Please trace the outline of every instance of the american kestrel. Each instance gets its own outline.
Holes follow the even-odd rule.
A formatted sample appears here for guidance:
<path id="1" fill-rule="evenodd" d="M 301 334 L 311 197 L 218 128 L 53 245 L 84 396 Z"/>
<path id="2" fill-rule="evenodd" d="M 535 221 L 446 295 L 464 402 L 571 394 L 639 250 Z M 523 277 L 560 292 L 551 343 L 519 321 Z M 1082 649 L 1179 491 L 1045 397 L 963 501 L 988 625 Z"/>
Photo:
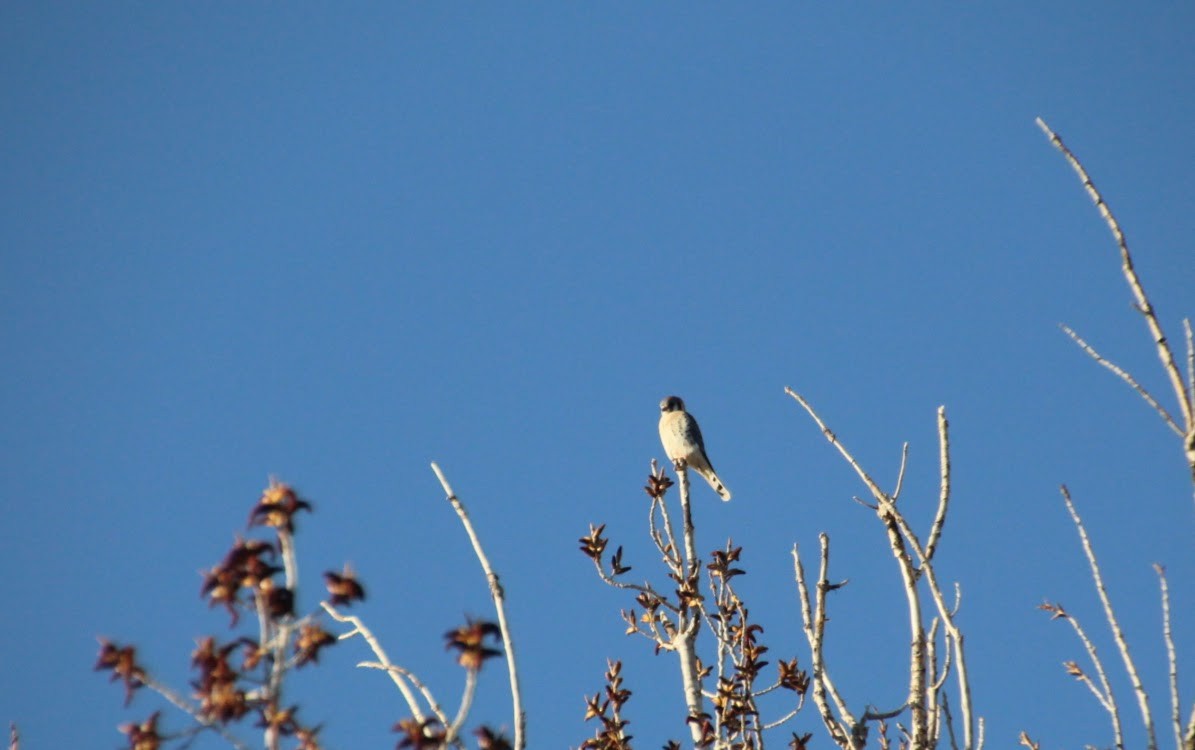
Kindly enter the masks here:
<path id="1" fill-rule="evenodd" d="M 701 432 L 696 420 L 693 416 L 686 412 L 683 400 L 676 396 L 668 396 L 660 402 L 661 416 L 659 424 L 660 437 L 667 457 L 674 462 L 682 460 L 706 480 L 723 501 L 730 501 L 731 494 L 722 483 L 716 474 L 707 456 Z"/>

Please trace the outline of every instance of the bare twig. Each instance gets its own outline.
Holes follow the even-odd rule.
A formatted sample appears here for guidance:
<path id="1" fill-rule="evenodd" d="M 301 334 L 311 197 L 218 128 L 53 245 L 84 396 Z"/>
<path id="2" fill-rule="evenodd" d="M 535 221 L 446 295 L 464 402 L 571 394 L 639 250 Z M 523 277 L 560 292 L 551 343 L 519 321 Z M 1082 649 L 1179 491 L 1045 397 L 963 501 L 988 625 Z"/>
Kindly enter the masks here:
<path id="1" fill-rule="evenodd" d="M 877 503 L 877 513 L 887 529 L 891 548 L 904 578 L 913 638 L 910 656 L 910 692 L 908 703 L 912 717 L 910 740 L 915 747 L 923 746 L 929 727 L 929 718 L 926 713 L 925 683 L 925 636 L 920 613 L 920 600 L 916 588 L 918 578 L 924 577 L 948 638 L 953 641 L 956 670 L 964 730 L 964 747 L 968 750 L 977 750 L 974 735 L 975 724 L 962 633 L 955 622 L 955 611 L 947 603 L 928 553 L 907 521 L 894 504 L 891 497 L 881 489 L 804 398 L 789 387 L 786 392 L 798 402 L 818 425 L 826 439 L 835 447 L 868 487 Z M 940 408 L 938 416 L 942 464 L 939 508 L 930 533 L 935 542 L 940 536 L 950 495 L 949 450 L 949 432 L 944 408 Z"/>
<path id="2" fill-rule="evenodd" d="M 410 686 L 403 676 L 404 670 L 393 663 L 375 636 L 357 616 L 343 614 L 326 601 L 319 604 L 336 621 L 353 625 L 353 630 L 340 635 L 337 639 L 342 640 L 358 635 L 364 639 L 378 659 L 380 668 L 384 669 L 398 688 L 414 718 L 420 722 L 426 721 L 426 715 Z"/>
<path id="3" fill-rule="evenodd" d="M 438 465 L 432 461 L 431 466 L 442 486 L 450 503 L 460 519 L 470 540 L 488 581 L 502 636 L 505 652 L 512 698 L 514 729 L 515 736 L 513 750 L 521 750 L 525 749 L 526 715 L 523 707 L 513 640 L 506 614 L 504 591 L 497 575 L 493 570 L 466 511 L 463 505 Z"/>
<path id="4" fill-rule="evenodd" d="M 950 497 L 951 481 L 951 471 L 949 433 L 949 426 L 944 406 L 938 406 L 937 419 L 939 438 L 940 482 L 939 504 L 931 528 L 925 550 L 925 556 L 927 560 L 932 560 L 943 529 Z"/>
<path id="5" fill-rule="evenodd" d="M 785 392 L 797 401 L 817 424 L 826 438 L 840 453 L 876 498 L 887 496 L 875 481 L 860 465 L 849 451 L 839 441 L 836 435 L 829 428 L 804 397 L 789 387 L 785 387 Z"/>
<path id="6" fill-rule="evenodd" d="M 903 488 L 903 484 L 908 462 L 909 446 L 907 440 L 902 446 L 901 458 L 895 488 L 892 494 L 892 498 L 894 502 L 898 500 L 901 492 Z"/>
<path id="7" fill-rule="evenodd" d="M 1100 681 L 1100 688 L 1096 687 L 1088 675 L 1072 664 L 1064 665 L 1068 672 L 1087 685 L 1098 701 L 1108 713 L 1111 721 L 1114 735 L 1114 746 L 1120 750 L 1124 750 L 1123 734 L 1119 706 L 1101 659 L 1094 644 L 1090 639 L 1079 621 L 1068 613 L 1061 605 L 1056 604 L 1043 604 L 1042 608 L 1051 613 L 1052 619 L 1062 618 L 1067 620 L 1084 647 Z"/>
<path id="8" fill-rule="evenodd" d="M 428 708 L 445 728 L 449 726 L 447 714 L 428 686 L 411 671 L 400 665 L 369 661 L 363 661 L 356 664 L 358 668 L 376 669 L 399 675 L 409 680 L 414 687 L 419 690 L 427 704 Z"/>
<path id="9" fill-rule="evenodd" d="M 1187 355 L 1187 373 L 1188 397 L 1195 402 L 1195 333 L 1193 333 L 1191 322 L 1189 318 L 1184 318 L 1183 322 L 1185 335 Z"/>
<path id="10" fill-rule="evenodd" d="M 816 590 L 816 610 L 811 603 L 804 570 L 797 545 L 793 545 L 794 572 L 801 606 L 803 627 L 811 652 L 811 684 L 814 702 L 832 740 L 842 748 L 852 748 L 851 737 L 857 722 L 834 687 L 824 662 L 824 632 L 826 619 L 825 602 L 826 594 L 831 587 L 828 580 L 829 537 L 823 532 L 818 536 L 821 547 L 821 564 Z M 832 699 L 842 721 L 836 719 L 827 697 Z"/>
<path id="11" fill-rule="evenodd" d="M 1072 329 L 1064 324 L 1060 324 L 1060 328 L 1086 353 L 1099 364 L 1115 374 L 1141 396 L 1162 418 L 1171 429 L 1180 436 L 1184 434 L 1183 430 L 1164 407 L 1129 373 L 1115 363 L 1104 357 Z"/>
<path id="12" fill-rule="evenodd" d="M 1141 281 L 1135 269 L 1125 236 L 1112 212 L 1079 160 L 1062 141 L 1060 137 L 1039 117 L 1035 121 L 1052 143 L 1064 156 L 1074 170 L 1108 226 L 1120 250 L 1123 273 L 1135 298 L 1137 308 L 1144 316 L 1157 349 L 1158 356 L 1173 386 L 1181 408 L 1185 423 L 1189 426 L 1195 421 L 1195 410 L 1185 390 L 1174 356 Z"/>
<path id="13" fill-rule="evenodd" d="M 1084 526 L 1076 510 L 1067 487 L 1063 484 L 1061 491 L 1067 509 L 1078 531 L 1082 545 L 1092 573 L 1094 583 L 1104 608 L 1106 618 L 1112 632 L 1127 673 L 1134 688 L 1147 734 L 1149 750 L 1156 750 L 1157 746 L 1153 720 L 1148 700 L 1148 696 L 1130 654 L 1128 643 L 1120 626 L 1103 581 L 1097 560 Z"/>
<path id="14" fill-rule="evenodd" d="M 1183 748 L 1181 716 L 1182 708 L 1178 685 L 1178 675 L 1177 654 L 1171 629 L 1170 602 L 1168 584 L 1164 567 L 1155 563 L 1154 569 L 1159 579 L 1162 612 L 1163 618 L 1163 637 L 1167 652 L 1168 676 L 1171 704 L 1171 718 L 1176 744 L 1176 750 Z"/>
<path id="15" fill-rule="evenodd" d="M 1135 269 L 1125 236 L 1109 207 L 1076 156 L 1067 148 L 1058 135 L 1039 117 L 1035 122 L 1064 156 L 1080 179 L 1110 230 L 1120 251 L 1122 272 L 1135 299 L 1135 306 L 1145 319 L 1160 362 L 1173 390 L 1182 416 L 1183 428 L 1180 432 L 1184 440 L 1184 451 L 1193 482 L 1195 482 L 1195 373 L 1195 366 L 1192 362 L 1195 352 L 1191 347 L 1190 327 L 1186 325 L 1188 341 L 1188 384 L 1184 382 L 1172 349 L 1163 331 L 1154 308 Z M 1174 426 L 1175 419 L 1168 422 Z"/>

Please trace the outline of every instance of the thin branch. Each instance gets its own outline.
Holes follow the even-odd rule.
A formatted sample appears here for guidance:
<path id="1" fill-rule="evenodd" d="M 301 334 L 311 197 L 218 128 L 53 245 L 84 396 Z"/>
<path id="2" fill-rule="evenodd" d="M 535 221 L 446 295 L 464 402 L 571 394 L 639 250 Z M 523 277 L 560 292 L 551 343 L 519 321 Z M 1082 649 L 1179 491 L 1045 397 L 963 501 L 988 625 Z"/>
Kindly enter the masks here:
<path id="1" fill-rule="evenodd" d="M 1035 121 L 1052 143 L 1064 156 L 1078 176 L 1109 228 L 1120 251 L 1123 273 L 1135 298 L 1137 308 L 1144 316 L 1156 347 L 1158 356 L 1170 380 L 1189 432 L 1195 428 L 1195 406 L 1185 387 L 1172 351 L 1134 266 L 1125 236 L 1112 212 L 1079 160 L 1065 145 L 1057 134 L 1039 117 Z"/>
<path id="2" fill-rule="evenodd" d="M 143 684 L 161 696 L 176 707 L 191 716 L 194 721 L 206 729 L 211 729 L 215 731 L 236 750 L 249 750 L 249 746 L 242 742 L 228 731 L 226 727 L 204 716 L 200 709 L 192 704 L 169 687 L 143 674 L 140 679 Z"/>
<path id="3" fill-rule="evenodd" d="M 1181 706 L 1178 683 L 1178 673 L 1177 654 L 1171 628 L 1170 602 L 1168 584 L 1164 567 L 1155 563 L 1154 569 L 1159 579 L 1162 612 L 1163 618 L 1163 636 L 1167 651 L 1168 677 L 1172 710 L 1171 718 L 1176 744 L 1176 750 L 1181 750 L 1183 745 L 1182 740 Z"/>
<path id="4" fill-rule="evenodd" d="M 898 499 L 903 488 L 903 484 L 908 461 L 909 448 L 909 444 L 906 440 L 902 445 L 901 459 L 896 482 L 895 488 L 892 494 L 892 498 L 894 502 Z"/>
<path id="5" fill-rule="evenodd" d="M 823 532 L 818 536 L 821 547 L 821 565 L 816 590 L 816 611 L 811 603 L 804 570 L 797 545 L 793 546 L 794 575 L 797 583 L 804 631 L 811 650 L 812 687 L 814 702 L 833 741 L 841 747 L 847 748 L 851 746 L 849 735 L 857 722 L 834 687 L 824 662 L 824 631 L 826 619 L 825 602 L 826 592 L 831 588 L 828 579 L 829 536 Z M 843 721 L 836 719 L 828 701 L 828 695 L 834 702 Z"/>
<path id="6" fill-rule="evenodd" d="M 817 424 L 826 438 L 840 453 L 861 479 L 867 486 L 875 497 L 886 496 L 879 486 L 861 466 L 805 399 L 799 394 L 789 387 L 785 387 L 785 392 L 797 401 Z"/>
<path id="7" fill-rule="evenodd" d="M 801 395 L 786 387 L 785 392 L 795 399 L 816 422 L 826 438 L 840 453 L 871 491 L 878 504 L 878 513 L 888 529 L 890 545 L 901 567 L 902 576 L 906 576 L 906 592 L 910 591 L 905 566 L 908 554 L 901 540 L 906 540 L 920 567 L 915 573 L 916 577 L 925 576 L 930 593 L 941 616 L 948 635 L 955 643 L 957 678 L 964 722 L 964 747 L 972 750 L 974 725 L 969 680 L 963 644 L 963 634 L 956 624 L 943 594 L 932 564 L 914 531 L 893 503 L 890 496 L 884 493 L 806 400 Z M 924 671 L 918 672 L 917 664 L 924 665 L 924 632 L 920 625 L 920 605 L 914 590 L 910 602 L 910 623 L 917 622 L 913 630 L 909 702 L 912 712 L 914 732 L 921 738 L 927 726 L 923 703 Z M 940 430 L 945 422 L 945 411 L 939 409 Z M 950 486 L 946 484 L 943 494 L 948 498 Z M 914 681 L 919 681 L 921 690 L 915 690 Z M 943 444 L 948 447 L 948 432 Z"/>
<path id="8" fill-rule="evenodd" d="M 445 728 L 449 726 L 446 712 L 435 697 L 430 688 L 411 671 L 399 665 L 391 664 L 387 665 L 380 662 L 363 661 L 355 665 L 360 668 L 383 670 L 393 674 L 400 675 L 410 681 L 414 687 L 420 691 L 430 710 Z"/>
<path id="9" fill-rule="evenodd" d="M 334 620 L 352 625 L 354 629 L 338 636 L 338 641 L 359 635 L 365 640 L 377 658 L 381 666 L 391 678 L 402 694 L 413 717 L 421 723 L 427 719 L 418 700 L 407 681 L 403 677 L 404 670 L 396 667 L 374 635 L 357 616 L 343 614 L 326 601 L 321 601 L 321 606 Z"/>
<path id="10" fill-rule="evenodd" d="M 681 567 L 680 553 L 673 530 L 671 517 L 668 511 L 664 494 L 652 497 L 649 513 L 649 531 L 652 538 L 665 563 L 670 567 L 677 576 L 683 575 Z M 653 458 L 650 463 L 650 474 L 653 478 L 662 476 L 663 472 L 659 467 L 657 460 Z M 663 544 L 655 519 L 657 508 L 661 518 L 667 543 Z"/>
<path id="11" fill-rule="evenodd" d="M 1064 324 L 1060 324 L 1060 328 L 1082 349 L 1096 362 L 1116 375 L 1141 396 L 1162 418 L 1175 433 L 1180 436 L 1184 435 L 1184 431 L 1177 423 L 1169 412 L 1129 373 L 1119 366 L 1101 355 L 1072 329 Z"/>
<path id="12" fill-rule="evenodd" d="M 1185 750 L 1195 750 L 1195 705 L 1193 705 L 1184 735 L 1182 749 Z"/>
<path id="13" fill-rule="evenodd" d="M 925 556 L 927 560 L 932 560 L 945 523 L 951 488 L 951 469 L 949 435 L 949 426 L 944 405 L 938 407 L 937 420 L 939 436 L 940 482 L 940 493 L 938 506 L 925 549 Z"/>
<path id="14" fill-rule="evenodd" d="M 1187 356 L 1187 365 L 1188 397 L 1195 402 L 1195 333 L 1194 335 L 1190 318 L 1184 318 L 1183 323 L 1185 335 Z"/>
<path id="15" fill-rule="evenodd" d="M 675 548 L 671 540 L 671 525 L 662 497 L 652 497 L 649 509 L 649 534 L 656 547 L 665 563 L 672 567 L 674 563 L 672 556 Z M 669 539 L 666 543 L 664 536 L 656 525 L 657 508 L 663 519 L 665 530 Z"/>
<path id="16" fill-rule="evenodd" d="M 459 708 L 456 716 L 446 734 L 446 741 L 451 742 L 457 738 L 470 712 L 472 706 L 477 684 L 477 669 L 467 669 L 465 683 Z"/>
<path id="17" fill-rule="evenodd" d="M 1097 560 L 1084 526 L 1076 510 L 1067 487 L 1062 485 L 1061 492 L 1068 511 L 1078 531 L 1083 548 L 1091 569 L 1094 583 L 1104 608 L 1106 618 L 1112 631 L 1125 667 L 1135 691 L 1148 739 L 1147 747 L 1151 750 L 1157 750 L 1155 730 L 1147 694 L 1131 656 L 1127 641 L 1117 619 L 1101 575 Z"/>
<path id="18" fill-rule="evenodd" d="M 450 503 L 460 519 L 470 540 L 488 581 L 503 640 L 512 696 L 514 729 L 515 734 L 513 750 L 524 750 L 526 743 L 526 715 L 523 708 L 514 645 L 506 613 L 504 593 L 497 574 L 493 570 L 465 509 L 438 465 L 432 461 L 431 467 L 441 484 Z"/>
<path id="19" fill-rule="evenodd" d="M 797 706 L 782 717 L 772 722 L 764 724 L 761 729 L 767 731 L 778 727 L 786 723 L 795 717 L 800 711 L 804 704 L 804 696 L 800 695 Z"/>
<path id="20" fill-rule="evenodd" d="M 1040 608 L 1051 613 L 1052 619 L 1065 618 L 1074 631 L 1087 652 L 1089 660 L 1096 671 L 1102 690 L 1096 688 L 1085 673 L 1067 667 L 1068 671 L 1086 684 L 1100 703 L 1109 714 L 1114 734 L 1114 746 L 1120 750 L 1124 750 L 1123 733 L 1118 703 L 1100 657 L 1095 646 L 1086 633 L 1080 622 L 1072 616 L 1059 604 L 1045 603 Z"/>

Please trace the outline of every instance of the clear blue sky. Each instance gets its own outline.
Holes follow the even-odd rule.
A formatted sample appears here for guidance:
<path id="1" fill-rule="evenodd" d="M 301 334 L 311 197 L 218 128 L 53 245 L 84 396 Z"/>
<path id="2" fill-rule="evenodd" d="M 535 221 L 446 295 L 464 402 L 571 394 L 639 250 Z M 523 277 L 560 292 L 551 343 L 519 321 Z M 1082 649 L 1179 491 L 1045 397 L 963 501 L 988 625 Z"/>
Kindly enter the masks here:
<path id="1" fill-rule="evenodd" d="M 225 633 L 226 617 L 200 601 L 198 572 L 221 557 L 271 473 L 293 484 L 318 507 L 300 526 L 301 610 L 316 606 L 320 572 L 351 559 L 371 592 L 361 613 L 400 661 L 419 671 L 451 705 L 460 679 L 440 638 L 466 614 L 490 614 L 483 577 L 427 463 L 438 460 L 468 505 L 509 594 L 534 748 L 576 746 L 588 733 L 581 696 L 598 690 L 607 656 L 624 658 L 633 732 L 644 748 L 684 734 L 675 663 L 624 635 L 617 611 L 631 602 L 599 583 L 574 540 L 602 521 L 639 574 L 659 576 L 647 543 L 642 482 L 658 446 L 657 400 L 680 393 L 702 422 L 712 459 L 736 497 L 728 506 L 696 488 L 702 550 L 741 542 L 749 575 L 741 585 L 776 657 L 804 654 L 788 550 L 831 534 L 836 575 L 853 581 L 834 601 L 830 664 L 853 703 L 899 704 L 906 634 L 897 574 L 874 518 L 849 499 L 863 489 L 782 387 L 800 389 L 879 478 L 894 479 L 901 441 L 913 443 L 906 511 L 926 528 L 936 495 L 935 407 L 947 405 L 955 442 L 955 504 L 941 552 L 941 575 L 961 582 L 976 701 L 992 747 L 1010 747 L 1022 728 L 1052 747 L 1110 743 L 1104 715 L 1059 664 L 1082 653 L 1066 628 L 1033 609 L 1046 597 L 1063 601 L 1112 653 L 1057 486 L 1068 481 L 1088 521 L 1161 718 L 1167 711 L 1153 561 L 1170 566 L 1180 651 L 1195 665 L 1195 512 L 1177 441 L 1125 386 L 1084 358 L 1055 326 L 1067 321 L 1162 395 L 1166 387 L 1118 270 L 1114 245 L 1071 171 L 1032 123 L 1042 115 L 1081 156 L 1121 218 L 1172 339 L 1181 342 L 1180 317 L 1193 314 L 1195 10 L 1181 3 L 1006 3 L 958 8 L 889 5 L 491 4 L 42 3 L 0 6 L 0 391 L 2 395 L 0 720 L 20 723 L 27 748 L 118 747 L 116 726 L 156 707 L 146 692 L 123 711 L 120 690 L 90 671 L 99 634 L 137 643 L 155 673 L 182 685 L 194 637 Z M 323 721 L 329 747 L 391 747 L 402 706 L 386 679 L 351 666 L 368 653 L 358 641 L 335 647 L 300 692 L 305 719 Z M 490 665 L 476 719 L 508 725 L 504 678 Z M 812 709 L 791 727 L 822 735 Z M 1132 728 L 1131 691 L 1116 683 Z"/>

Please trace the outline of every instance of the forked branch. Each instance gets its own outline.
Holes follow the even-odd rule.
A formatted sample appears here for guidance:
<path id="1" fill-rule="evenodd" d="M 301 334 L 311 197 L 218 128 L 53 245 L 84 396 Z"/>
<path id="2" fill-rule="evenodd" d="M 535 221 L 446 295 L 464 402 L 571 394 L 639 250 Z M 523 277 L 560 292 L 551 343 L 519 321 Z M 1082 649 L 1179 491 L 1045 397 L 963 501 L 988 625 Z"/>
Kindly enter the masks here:
<path id="1" fill-rule="evenodd" d="M 1069 334 L 1098 362 L 1114 372 L 1138 392 L 1184 440 L 1184 451 L 1193 482 L 1195 482 L 1195 347 L 1192 343 L 1189 321 L 1184 321 L 1187 344 L 1187 378 L 1185 382 L 1173 351 L 1164 333 L 1154 307 L 1135 268 L 1125 235 L 1108 205 L 1079 160 L 1040 116 L 1035 122 L 1050 140 L 1051 144 L 1061 152 L 1077 175 L 1111 232 L 1120 252 L 1122 272 L 1133 296 L 1135 307 L 1144 317 L 1159 360 L 1174 392 L 1182 418 L 1182 427 L 1129 375 L 1095 353 L 1093 349 L 1067 328 Z"/>
<path id="2" fill-rule="evenodd" d="M 1156 750 L 1157 746 L 1153 717 L 1147 694 L 1129 650 L 1127 640 L 1117 618 L 1101 574 L 1097 559 L 1082 521 L 1078 514 L 1067 487 L 1063 485 L 1060 490 L 1068 512 L 1077 529 L 1084 552 L 1090 567 L 1094 584 L 1104 609 L 1105 615 L 1138 701 L 1143 723 L 1147 733 L 1147 747 L 1151 750 Z"/>
<path id="3" fill-rule="evenodd" d="M 933 556 L 942 535 L 949 505 L 951 484 L 949 440 L 949 427 L 944 408 L 938 410 L 940 480 L 939 501 L 925 546 L 894 502 L 903 484 L 908 452 L 903 449 L 896 489 L 890 494 L 884 491 L 828 426 L 804 397 L 788 387 L 785 392 L 799 403 L 868 488 L 876 503 L 875 510 L 886 530 L 890 547 L 902 576 L 907 600 L 911 635 L 909 690 L 904 708 L 910 710 L 910 723 L 905 736 L 909 746 L 917 750 L 936 747 L 943 724 L 951 724 L 948 703 L 940 693 L 947 675 L 952 669 L 957 676 L 964 750 L 978 750 L 982 744 L 982 734 L 977 740 L 964 647 L 964 637 L 956 622 L 958 605 L 949 603 L 935 572 Z M 855 735 L 866 722 L 892 716 L 869 711 L 855 724 L 828 683 L 823 684 L 815 679 L 815 704 L 819 700 L 818 688 L 835 697 L 840 718 L 834 719 L 824 698 L 818 706 L 835 741 L 843 747 L 855 746 Z M 807 636 L 814 651 L 815 678 L 825 674 L 818 622 L 823 613 L 813 614 L 808 604 L 798 554 L 793 550 Z M 929 658 L 938 658 L 938 649 L 929 643 L 922 613 L 921 593 L 918 586 L 924 580 L 937 613 L 934 630 L 940 625 L 946 641 L 940 664 L 928 665 Z"/>

